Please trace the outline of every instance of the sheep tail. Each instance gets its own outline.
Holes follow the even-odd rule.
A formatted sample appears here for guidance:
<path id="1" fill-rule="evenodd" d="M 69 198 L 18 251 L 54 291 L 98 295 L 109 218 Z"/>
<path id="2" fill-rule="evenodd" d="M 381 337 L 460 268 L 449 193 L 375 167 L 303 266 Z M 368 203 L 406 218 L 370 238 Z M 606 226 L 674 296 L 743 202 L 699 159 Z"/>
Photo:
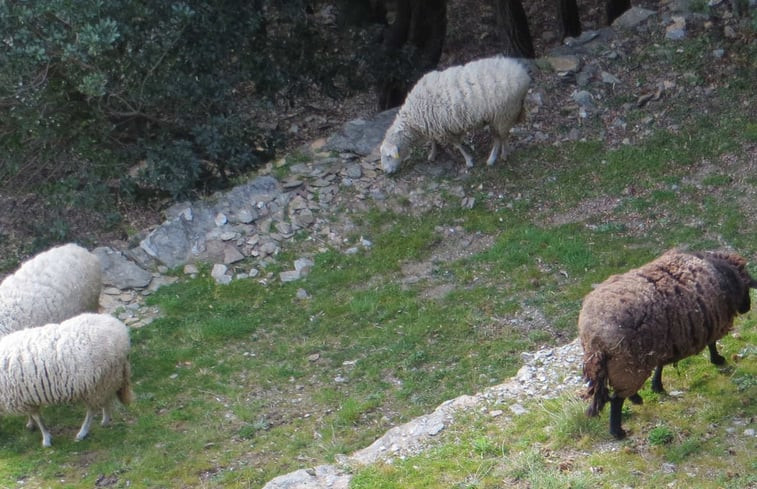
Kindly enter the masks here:
<path id="1" fill-rule="evenodd" d="M 586 414 L 592 417 L 598 415 L 610 398 L 609 396 L 607 374 L 607 365 L 606 358 L 604 353 L 598 352 L 598 353 L 585 354 L 583 371 L 584 376 L 588 383 L 583 397 L 587 399 L 591 398 L 590 406 L 586 409 Z"/>
<path id="2" fill-rule="evenodd" d="M 123 381 L 121 386 L 117 392 L 117 396 L 119 400 L 123 405 L 127 405 L 131 403 L 134 396 L 131 387 L 130 375 L 131 375 L 129 362 L 128 361 L 124 364 L 123 371 Z"/>

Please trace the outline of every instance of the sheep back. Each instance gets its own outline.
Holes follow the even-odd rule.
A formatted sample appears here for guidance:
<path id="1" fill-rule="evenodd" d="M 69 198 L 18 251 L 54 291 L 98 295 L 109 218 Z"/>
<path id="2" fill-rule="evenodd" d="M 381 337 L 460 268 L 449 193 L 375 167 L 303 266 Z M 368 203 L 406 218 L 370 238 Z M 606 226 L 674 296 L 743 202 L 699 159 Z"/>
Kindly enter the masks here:
<path id="1" fill-rule="evenodd" d="M 586 296 L 579 317 L 579 334 L 584 351 L 584 368 L 587 379 L 596 381 L 602 369 L 616 395 L 625 398 L 636 393 L 655 367 L 674 362 L 698 353 L 707 345 L 725 336 L 732 327 L 735 315 L 749 309 L 749 288 L 754 282 L 745 270 L 745 260 L 737 255 L 721 253 L 707 253 L 693 254 L 672 250 L 646 265 L 620 275 L 611 276 Z"/>
<path id="2" fill-rule="evenodd" d="M 40 326 L 49 323 L 57 323 L 81 313 L 97 310 L 102 286 L 102 268 L 98 257 L 76 244 L 67 244 L 50 249 L 37 255 L 26 262 L 13 274 L 5 278 L 0 285 L 0 335 L 24 328 Z"/>
<path id="3" fill-rule="evenodd" d="M 429 72 L 420 79 L 408 95 L 397 117 L 414 130 L 427 137 L 439 141 L 458 138 L 471 129 L 488 124 L 507 131 L 518 118 L 521 112 L 524 98 L 531 81 L 526 69 L 516 60 L 503 57 L 493 57 L 470 62 L 461 66 L 454 66 L 444 70 Z"/>
<path id="4" fill-rule="evenodd" d="M 488 124 L 499 137 L 504 138 L 515 122 L 522 119 L 524 99 L 531 82 L 526 69 L 515 59 L 498 56 L 476 60 L 460 66 L 454 66 L 441 71 L 432 71 L 423 76 L 408 94 L 393 123 L 388 129 L 381 147 L 382 160 L 388 160 L 387 167 L 393 170 L 398 161 L 405 158 L 409 145 L 420 136 L 439 142 L 459 142 L 468 131 Z"/>
<path id="5" fill-rule="evenodd" d="M 90 408 L 99 409 L 109 405 L 115 395 L 125 404 L 131 399 L 129 355 L 130 345 L 128 329 L 121 321 L 109 315 L 85 313 L 58 324 L 48 324 L 44 326 L 17 331 L 0 338 L 0 411 L 12 414 L 33 414 L 43 405 L 60 404 L 82 401 Z"/>

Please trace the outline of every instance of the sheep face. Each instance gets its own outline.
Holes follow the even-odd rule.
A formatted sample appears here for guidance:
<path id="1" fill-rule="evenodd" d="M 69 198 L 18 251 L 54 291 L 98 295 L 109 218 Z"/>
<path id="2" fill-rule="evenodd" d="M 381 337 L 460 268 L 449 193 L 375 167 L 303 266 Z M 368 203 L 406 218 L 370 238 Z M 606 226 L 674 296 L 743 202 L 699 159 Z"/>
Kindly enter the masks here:
<path id="1" fill-rule="evenodd" d="M 399 148 L 396 144 L 385 141 L 381 146 L 380 150 L 381 156 L 381 164 L 383 171 L 390 174 L 395 172 L 398 168 L 402 160 L 400 155 Z"/>

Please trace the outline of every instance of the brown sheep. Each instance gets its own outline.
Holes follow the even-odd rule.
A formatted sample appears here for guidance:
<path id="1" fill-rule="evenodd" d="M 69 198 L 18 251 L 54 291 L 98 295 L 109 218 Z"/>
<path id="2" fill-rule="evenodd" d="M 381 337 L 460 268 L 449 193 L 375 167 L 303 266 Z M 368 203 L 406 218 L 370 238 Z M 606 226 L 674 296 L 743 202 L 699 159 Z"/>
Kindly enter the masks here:
<path id="1" fill-rule="evenodd" d="M 690 253 L 671 250 L 648 264 L 620 275 L 611 276 L 586 296 L 579 317 L 579 334 L 584 351 L 583 372 L 588 383 L 586 397 L 594 397 L 586 413 L 595 417 L 609 400 L 611 405 L 610 433 L 620 440 L 626 433 L 621 427 L 621 410 L 625 398 L 641 403 L 638 391 L 654 369 L 653 390 L 662 391 L 661 373 L 663 366 L 698 353 L 708 345 L 712 362 L 718 364 L 726 360 L 717 353 L 716 341 L 726 335 L 732 327 L 735 315 L 750 311 L 749 288 L 757 288 L 757 283 L 746 270 L 746 260 L 739 255 L 721 252 Z M 608 384 L 614 391 L 609 395 Z"/>

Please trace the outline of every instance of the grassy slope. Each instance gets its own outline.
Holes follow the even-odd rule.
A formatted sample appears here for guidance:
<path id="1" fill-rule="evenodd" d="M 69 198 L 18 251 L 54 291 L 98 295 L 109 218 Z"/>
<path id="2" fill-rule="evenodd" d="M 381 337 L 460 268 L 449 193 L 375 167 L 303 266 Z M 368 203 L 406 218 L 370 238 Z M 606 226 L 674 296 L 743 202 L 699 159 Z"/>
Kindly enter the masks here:
<path id="1" fill-rule="evenodd" d="M 756 106 L 754 71 L 747 71 L 715 95 L 712 111 L 694 115 L 681 108 L 681 130 L 675 133 L 660 131 L 637 145 L 610 149 L 595 141 L 528 149 L 515 153 L 507 165 L 476 169 L 466 185 L 479 192 L 474 209 L 460 209 L 458 198 L 449 196 L 447 206 L 421 216 L 376 212 L 354 217 L 359 233 L 371 239 L 374 246 L 353 256 L 330 251 L 318 254 L 312 275 L 297 283 L 242 281 L 219 287 L 206 275 L 162 289 L 150 299 L 164 310 L 164 317 L 133 334 L 136 404 L 117 413 L 114 427 L 94 427 L 89 440 L 76 444 L 72 440 L 83 415 L 82 407 L 62 407 L 45 410 L 54 435 L 54 449 L 41 450 L 38 433 L 24 432 L 22 417 L 0 419 L 0 487 L 92 487 L 99 478 L 108 477 L 112 487 L 258 487 L 277 474 L 333 460 L 334 456 L 364 447 L 388 428 L 432 409 L 446 399 L 477 391 L 512 375 L 519 365 L 519 352 L 573 337 L 581 298 L 593 284 L 681 244 L 696 250 L 730 245 L 751 259 L 753 273 L 757 252 L 754 206 L 746 210 L 736 188 L 757 185 L 757 175 L 732 173 L 733 168 L 744 168 L 757 140 L 757 119 L 742 107 Z M 440 445 L 428 453 L 395 465 L 371 467 L 357 474 L 354 487 L 610 487 L 632 483 L 636 487 L 658 487 L 679 478 L 715 487 L 743 487 L 754 483 L 753 438 L 744 437 L 734 419 L 754 419 L 757 393 L 756 320 L 753 312 L 738 321 L 739 335 L 722 342 L 730 367 L 718 371 L 699 356 L 682 362 L 679 377 L 671 367 L 665 387 L 686 392 L 680 399 L 644 393 L 647 405 L 631 409 L 625 426 L 634 432 L 628 441 L 616 444 L 606 436 L 606 418 L 587 420 L 581 414 L 584 405 L 568 398 L 545 406 L 529 406 L 531 412 L 510 424 L 474 417 L 447 431 Z M 492 247 L 459 261 L 434 263 L 431 278 L 402 286 L 400 263 L 429 260 L 441 239 L 436 229 L 457 225 L 493 237 Z M 618 199 L 617 204 L 580 222 L 554 219 L 590 202 Z M 529 308 L 541 311 L 550 326 L 546 331 L 506 320 Z M 455 288 L 443 298 L 427 298 L 423 291 L 443 283 Z M 311 294 L 310 300 L 295 299 L 300 286 Z M 290 263 L 295 251 L 279 256 L 278 263 Z M 721 171 L 724 154 L 737 161 Z M 664 463 L 676 464 L 672 472 L 660 469 Z"/>

